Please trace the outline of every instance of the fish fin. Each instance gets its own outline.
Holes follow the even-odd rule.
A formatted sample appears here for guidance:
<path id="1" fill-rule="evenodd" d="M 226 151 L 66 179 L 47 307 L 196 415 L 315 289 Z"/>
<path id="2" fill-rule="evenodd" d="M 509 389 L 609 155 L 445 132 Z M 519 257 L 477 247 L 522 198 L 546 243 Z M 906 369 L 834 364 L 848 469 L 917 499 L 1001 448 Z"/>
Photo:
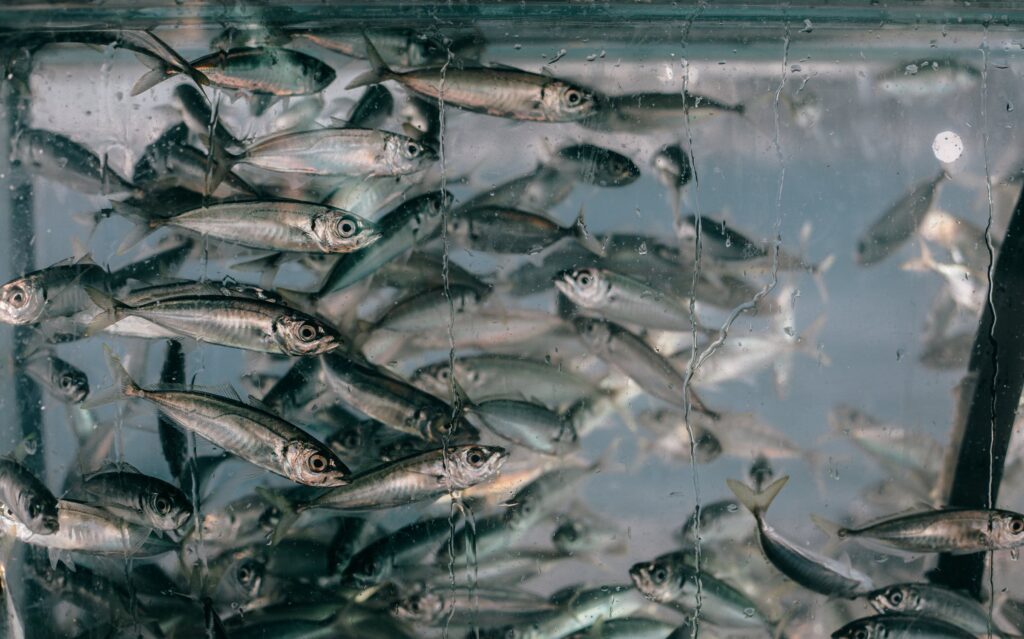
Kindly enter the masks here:
<path id="1" fill-rule="evenodd" d="M 828 300 L 828 291 L 824 279 L 824 275 L 834 264 L 836 259 L 835 254 L 830 254 L 819 262 L 811 266 L 810 271 L 813 280 L 817 289 L 822 302 L 827 304 Z"/>
<path id="2" fill-rule="evenodd" d="M 756 491 L 739 480 L 727 479 L 727 485 L 736 497 L 756 518 L 760 518 L 766 511 L 788 481 L 790 476 L 783 476 L 770 484 L 761 491 Z"/>
<path id="3" fill-rule="evenodd" d="M 104 345 L 104 352 L 109 367 L 113 375 L 115 384 L 113 396 L 92 397 L 81 405 L 85 410 L 126 397 L 141 397 L 145 391 L 133 380 L 118 357 L 108 345 Z"/>
<path id="4" fill-rule="evenodd" d="M 83 288 L 93 304 L 100 308 L 102 312 L 93 319 L 86 328 L 84 335 L 86 337 L 93 336 L 109 326 L 113 325 L 125 316 L 125 310 L 132 308 L 117 300 L 109 294 L 94 288 L 87 286 Z"/>
<path id="5" fill-rule="evenodd" d="M 115 255 L 119 256 L 124 254 L 136 245 L 141 242 L 163 225 L 163 221 L 157 218 L 148 218 L 143 214 L 138 216 L 135 212 L 141 213 L 141 209 L 136 209 L 132 207 L 128 209 L 121 209 L 112 202 L 112 209 L 119 213 L 123 213 L 135 221 L 135 225 L 132 229 L 123 239 L 115 251 Z M 133 213 L 127 213 L 130 209 Z"/>
<path id="6" fill-rule="evenodd" d="M 831 554 L 835 549 L 839 542 L 846 538 L 846 530 L 843 526 L 824 517 L 816 514 L 810 515 L 812 521 L 816 527 L 827 535 L 829 539 L 829 543 L 823 551 L 826 554 Z"/>
<path id="7" fill-rule="evenodd" d="M 368 37 L 364 35 L 367 57 L 371 65 L 371 70 L 358 76 L 350 82 L 345 88 L 351 89 L 378 83 L 396 77 L 395 72 L 391 70 L 381 57 L 379 53 Z"/>
<path id="8" fill-rule="evenodd" d="M 901 270 L 916 272 L 925 272 L 935 269 L 938 265 L 933 255 L 928 247 L 927 242 L 922 239 L 919 239 L 920 250 L 921 252 L 919 257 L 908 261 L 901 265 Z"/>
<path id="9" fill-rule="evenodd" d="M 818 349 L 817 343 L 820 335 L 826 323 L 826 314 L 822 313 L 811 323 L 797 339 L 799 345 L 798 350 L 810 356 L 817 358 L 821 364 L 827 366 L 831 365 L 831 359 L 824 353 Z"/>
<path id="10" fill-rule="evenodd" d="M 290 529 L 296 522 L 300 516 L 304 505 L 293 503 L 280 493 L 261 486 L 255 488 L 255 492 L 269 504 L 278 509 L 281 514 L 280 519 L 270 536 L 270 545 L 277 545 L 287 534 Z"/>
<path id="11" fill-rule="evenodd" d="M 572 228 L 575 239 L 584 247 L 600 257 L 604 257 L 605 253 L 605 248 L 599 240 L 590 234 L 586 226 L 583 207 L 582 204 Z"/>
<path id="12" fill-rule="evenodd" d="M 138 79 L 132 87 L 130 95 L 134 97 L 146 91 L 168 79 L 176 74 L 174 70 L 160 61 L 153 58 L 159 66 L 150 70 Z M 142 59 L 146 59 L 147 56 L 138 56 Z"/>

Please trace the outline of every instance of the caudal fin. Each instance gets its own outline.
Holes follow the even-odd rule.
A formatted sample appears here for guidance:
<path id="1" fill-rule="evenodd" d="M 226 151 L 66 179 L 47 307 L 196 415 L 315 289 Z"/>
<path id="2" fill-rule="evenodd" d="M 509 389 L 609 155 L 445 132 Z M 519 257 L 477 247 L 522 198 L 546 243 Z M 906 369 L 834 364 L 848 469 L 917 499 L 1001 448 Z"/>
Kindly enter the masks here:
<path id="1" fill-rule="evenodd" d="M 368 37 L 364 36 L 366 47 L 367 57 L 371 65 L 371 70 L 360 75 L 353 79 L 346 87 L 346 90 L 379 83 L 392 78 L 396 76 L 395 72 L 391 70 L 381 57 L 379 53 Z"/>
<path id="2" fill-rule="evenodd" d="M 138 397 L 143 396 L 145 391 L 134 381 L 123 365 L 121 361 L 108 345 L 104 345 L 104 353 L 114 379 L 114 386 L 110 391 L 98 396 L 92 396 L 82 405 L 83 409 L 89 409 L 125 398 Z"/>
<path id="3" fill-rule="evenodd" d="M 93 303 L 101 309 L 101 313 L 92 320 L 85 330 L 85 337 L 94 335 L 123 318 L 130 307 L 124 304 L 105 292 L 86 286 L 85 291 Z"/>
<path id="4" fill-rule="evenodd" d="M 588 250 L 601 257 L 605 256 L 605 249 L 601 242 L 598 241 L 597 238 L 590 234 L 586 226 L 583 207 L 581 207 L 573 226 L 573 235 L 578 243 Z"/>
<path id="5" fill-rule="evenodd" d="M 159 58 L 147 53 L 139 52 L 136 57 L 147 66 L 151 69 L 138 79 L 134 84 L 131 90 L 131 96 L 136 96 L 150 89 L 177 74 L 178 72 Z"/>
<path id="6" fill-rule="evenodd" d="M 789 480 L 789 476 L 783 476 L 769 485 L 761 491 L 756 491 L 739 480 L 727 479 L 727 485 L 741 503 L 757 518 L 763 515 L 768 509 L 781 490 Z"/>

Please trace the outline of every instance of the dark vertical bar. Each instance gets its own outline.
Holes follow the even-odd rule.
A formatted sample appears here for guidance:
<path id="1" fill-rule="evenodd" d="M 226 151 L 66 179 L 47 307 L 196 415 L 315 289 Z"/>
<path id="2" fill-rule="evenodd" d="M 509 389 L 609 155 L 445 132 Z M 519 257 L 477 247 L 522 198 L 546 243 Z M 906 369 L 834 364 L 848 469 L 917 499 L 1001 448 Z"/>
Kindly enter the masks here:
<path id="1" fill-rule="evenodd" d="M 13 169 L 9 164 L 4 172 L 9 180 L 4 206 L 7 220 L 8 271 L 13 278 L 29 272 L 35 268 L 35 226 L 31 178 L 24 171 Z M 41 393 L 36 383 L 25 373 L 24 364 L 25 351 L 32 328 L 19 326 L 14 328 L 11 347 L 14 365 L 13 378 L 13 389 L 15 396 L 16 418 L 22 438 L 32 437 L 37 442 L 37 452 L 24 460 L 27 466 L 45 480 L 45 456 L 42 444 L 42 426 Z M 28 125 L 30 106 L 28 87 L 32 59 L 26 50 L 15 52 L 6 62 L 10 71 L 2 81 L 2 93 L 5 124 L 0 135 L 0 156 L 5 164 L 9 162 L 17 132 Z"/>
<path id="2" fill-rule="evenodd" d="M 964 424 L 953 424 L 963 435 L 954 451 L 956 462 L 948 503 L 951 507 L 986 508 L 996 504 L 1016 411 L 1024 382 L 1024 297 L 1021 293 L 1024 289 L 1024 192 L 1017 201 L 992 274 L 991 304 L 987 305 L 982 315 L 968 368 L 968 379 L 973 379 L 973 390 L 967 384 L 964 393 L 970 397 Z M 985 568 L 985 553 L 958 556 L 942 555 L 932 580 L 954 589 L 967 591 L 979 599 Z"/>

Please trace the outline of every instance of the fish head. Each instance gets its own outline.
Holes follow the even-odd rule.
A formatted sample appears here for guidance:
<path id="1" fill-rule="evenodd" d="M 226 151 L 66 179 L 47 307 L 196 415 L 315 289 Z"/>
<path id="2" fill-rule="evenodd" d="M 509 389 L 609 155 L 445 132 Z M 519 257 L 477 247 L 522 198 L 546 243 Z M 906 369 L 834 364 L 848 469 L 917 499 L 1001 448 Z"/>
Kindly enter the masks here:
<path id="1" fill-rule="evenodd" d="M 1024 544 L 1024 516 L 1016 513 L 1001 513 L 994 527 L 995 537 L 995 546 L 1002 548 L 1013 548 Z"/>
<path id="2" fill-rule="evenodd" d="M 669 560 L 665 555 L 648 562 L 641 562 L 633 565 L 630 569 L 630 576 L 638 590 L 647 597 L 658 602 L 666 602 L 672 600 L 682 592 L 682 583 L 684 575 L 680 573 L 678 563 Z"/>
<path id="3" fill-rule="evenodd" d="M 593 308 L 602 304 L 608 299 L 610 291 L 610 282 L 603 274 L 601 269 L 587 267 L 566 271 L 555 277 L 554 286 L 574 303 L 585 308 Z"/>
<path id="4" fill-rule="evenodd" d="M 419 368 L 412 376 L 412 382 L 414 385 L 424 389 L 431 393 L 439 396 L 443 396 L 447 395 L 450 389 L 450 383 L 451 369 L 448 360 Z"/>
<path id="5" fill-rule="evenodd" d="M 921 602 L 920 593 L 912 584 L 897 584 L 871 592 L 867 596 L 868 601 L 875 610 L 881 614 L 904 613 L 920 611 Z"/>
<path id="6" fill-rule="evenodd" d="M 857 619 L 836 631 L 831 635 L 832 639 L 881 639 L 890 635 L 885 626 L 884 621 L 873 618 Z"/>
<path id="7" fill-rule="evenodd" d="M 331 450 L 308 441 L 294 440 L 287 444 L 284 452 L 285 464 L 289 478 L 298 483 L 309 486 L 318 487 L 331 487 L 345 485 L 350 474 L 349 470 L 336 456 Z"/>
<path id="8" fill-rule="evenodd" d="M 596 113 L 599 108 L 599 101 L 596 95 L 590 91 L 559 80 L 553 80 L 544 87 L 542 94 L 543 111 L 551 121 L 572 121 L 584 119 Z"/>
<path id="9" fill-rule="evenodd" d="M 433 592 L 426 591 L 417 593 L 403 599 L 394 604 L 392 611 L 396 618 L 408 621 L 415 621 L 427 623 L 440 619 L 444 612 L 444 601 L 441 596 Z"/>
<path id="10" fill-rule="evenodd" d="M 55 370 L 53 382 L 54 386 L 65 400 L 71 403 L 76 404 L 80 403 L 86 399 L 90 390 L 87 376 L 83 371 L 72 368 L 56 371 Z"/>
<path id="11" fill-rule="evenodd" d="M 329 210 L 313 216 L 311 223 L 311 233 L 322 249 L 328 253 L 347 253 L 355 251 L 370 245 L 380 239 L 381 234 L 376 225 L 352 213 L 339 210 Z"/>
<path id="12" fill-rule="evenodd" d="M 557 528 L 552 537 L 552 541 L 555 547 L 562 552 L 568 553 L 582 550 L 585 546 L 585 540 L 588 532 L 586 524 L 576 520 L 566 522 Z"/>
<path id="13" fill-rule="evenodd" d="M 176 530 L 188 522 L 192 514 L 192 506 L 180 491 L 162 490 L 154 490 L 146 496 L 146 513 L 152 527 L 161 530 Z"/>
<path id="14" fill-rule="evenodd" d="M 492 477 L 497 473 L 508 457 L 508 452 L 503 448 L 496 446 L 472 445 L 465 445 L 449 448 L 445 454 L 447 462 L 446 467 L 447 478 L 454 487 L 465 488 L 475 485 Z"/>
<path id="15" fill-rule="evenodd" d="M 659 150 L 652 159 L 651 164 L 663 184 L 670 188 L 683 188 L 692 178 L 692 171 L 688 156 L 679 145 L 669 145 Z"/>
<path id="16" fill-rule="evenodd" d="M 19 325 L 30 324 L 38 321 L 43 312 L 47 299 L 47 290 L 37 278 L 29 276 L 8 283 L 0 288 L 0 319 L 6 323 Z"/>
<path id="17" fill-rule="evenodd" d="M 439 407 L 420 407 L 414 411 L 407 421 L 407 427 L 419 433 L 426 441 L 436 441 L 449 440 L 454 437 L 462 441 L 475 441 L 478 437 L 478 433 L 474 427 L 461 417 L 453 418 L 450 410 Z"/>
<path id="18" fill-rule="evenodd" d="M 635 182 L 640 176 L 639 167 L 627 157 L 617 153 L 609 153 L 597 172 L 594 180 L 601 186 L 624 186 Z"/>
<path id="19" fill-rule="evenodd" d="M 385 152 L 396 167 L 405 167 L 410 173 L 418 170 L 424 162 L 436 159 L 436 153 L 428 146 L 418 141 L 408 137 L 399 135 L 388 136 L 385 145 Z"/>
<path id="20" fill-rule="evenodd" d="M 273 327 L 273 335 L 278 345 L 284 353 L 294 356 L 310 356 L 322 354 L 344 345 L 345 341 L 338 332 L 322 323 L 309 318 L 283 314 L 274 320 Z"/>
<path id="21" fill-rule="evenodd" d="M 313 83 L 316 87 L 323 88 L 331 84 L 336 79 L 336 71 L 329 65 L 319 61 L 317 64 L 312 65 L 311 75 Z"/>
<path id="22" fill-rule="evenodd" d="M 416 34 L 408 39 L 406 51 L 408 66 L 415 67 L 429 66 L 435 63 L 444 63 L 448 61 L 449 49 L 441 36 L 424 34 Z"/>
<path id="23" fill-rule="evenodd" d="M 591 318 L 586 318 L 582 317 L 574 320 L 574 326 L 581 338 L 587 346 L 593 349 L 602 349 L 607 345 L 611 338 L 611 329 L 608 323 Z"/>
<path id="24" fill-rule="evenodd" d="M 231 580 L 233 586 L 239 591 L 249 597 L 256 597 L 260 592 L 266 571 L 265 563 L 259 559 L 250 556 L 242 558 L 236 561 L 224 578 Z"/>
<path id="25" fill-rule="evenodd" d="M 53 534 L 59 530 L 58 504 L 56 500 L 48 495 L 41 495 L 29 490 L 23 490 L 18 498 L 18 512 L 10 513 L 14 518 L 20 520 L 24 518 L 21 522 L 30 530 L 38 534 Z"/>
<path id="26" fill-rule="evenodd" d="M 694 434 L 695 439 L 694 444 L 694 458 L 695 462 L 700 464 L 709 463 L 715 460 L 722 454 L 723 450 L 722 444 L 716 436 L 708 430 L 697 428 Z"/>

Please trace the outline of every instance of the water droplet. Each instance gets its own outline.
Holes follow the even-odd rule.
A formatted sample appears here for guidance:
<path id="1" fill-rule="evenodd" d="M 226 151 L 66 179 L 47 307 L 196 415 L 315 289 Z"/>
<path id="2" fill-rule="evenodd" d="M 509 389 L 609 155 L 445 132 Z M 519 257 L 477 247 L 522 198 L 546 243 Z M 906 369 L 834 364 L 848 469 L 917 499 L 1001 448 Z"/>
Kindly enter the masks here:
<path id="1" fill-rule="evenodd" d="M 522 48 L 522 44 L 518 43 L 514 43 L 513 48 L 516 50 L 521 50 Z"/>
<path id="2" fill-rule="evenodd" d="M 792 337 L 796 335 L 795 329 L 791 326 L 786 326 L 782 329 L 787 336 Z"/>
<path id="3" fill-rule="evenodd" d="M 753 607 L 748 607 L 743 610 L 744 615 L 748 618 L 752 618 L 755 614 L 756 612 Z"/>
<path id="4" fill-rule="evenodd" d="M 920 68 L 915 64 L 910 64 L 905 67 L 905 74 L 913 76 L 917 74 Z"/>
<path id="5" fill-rule="evenodd" d="M 640 243 L 640 245 L 638 249 L 638 253 L 641 255 L 646 255 L 648 252 L 648 248 L 646 243 L 645 241 Z"/>
<path id="6" fill-rule="evenodd" d="M 896 354 L 896 361 L 898 362 L 902 360 L 904 356 L 904 350 L 902 349 L 897 349 Z"/>
<path id="7" fill-rule="evenodd" d="M 1010 551 L 1010 556 L 1013 561 L 1017 561 L 1019 558 L 1019 548 L 1012 548 Z"/>

